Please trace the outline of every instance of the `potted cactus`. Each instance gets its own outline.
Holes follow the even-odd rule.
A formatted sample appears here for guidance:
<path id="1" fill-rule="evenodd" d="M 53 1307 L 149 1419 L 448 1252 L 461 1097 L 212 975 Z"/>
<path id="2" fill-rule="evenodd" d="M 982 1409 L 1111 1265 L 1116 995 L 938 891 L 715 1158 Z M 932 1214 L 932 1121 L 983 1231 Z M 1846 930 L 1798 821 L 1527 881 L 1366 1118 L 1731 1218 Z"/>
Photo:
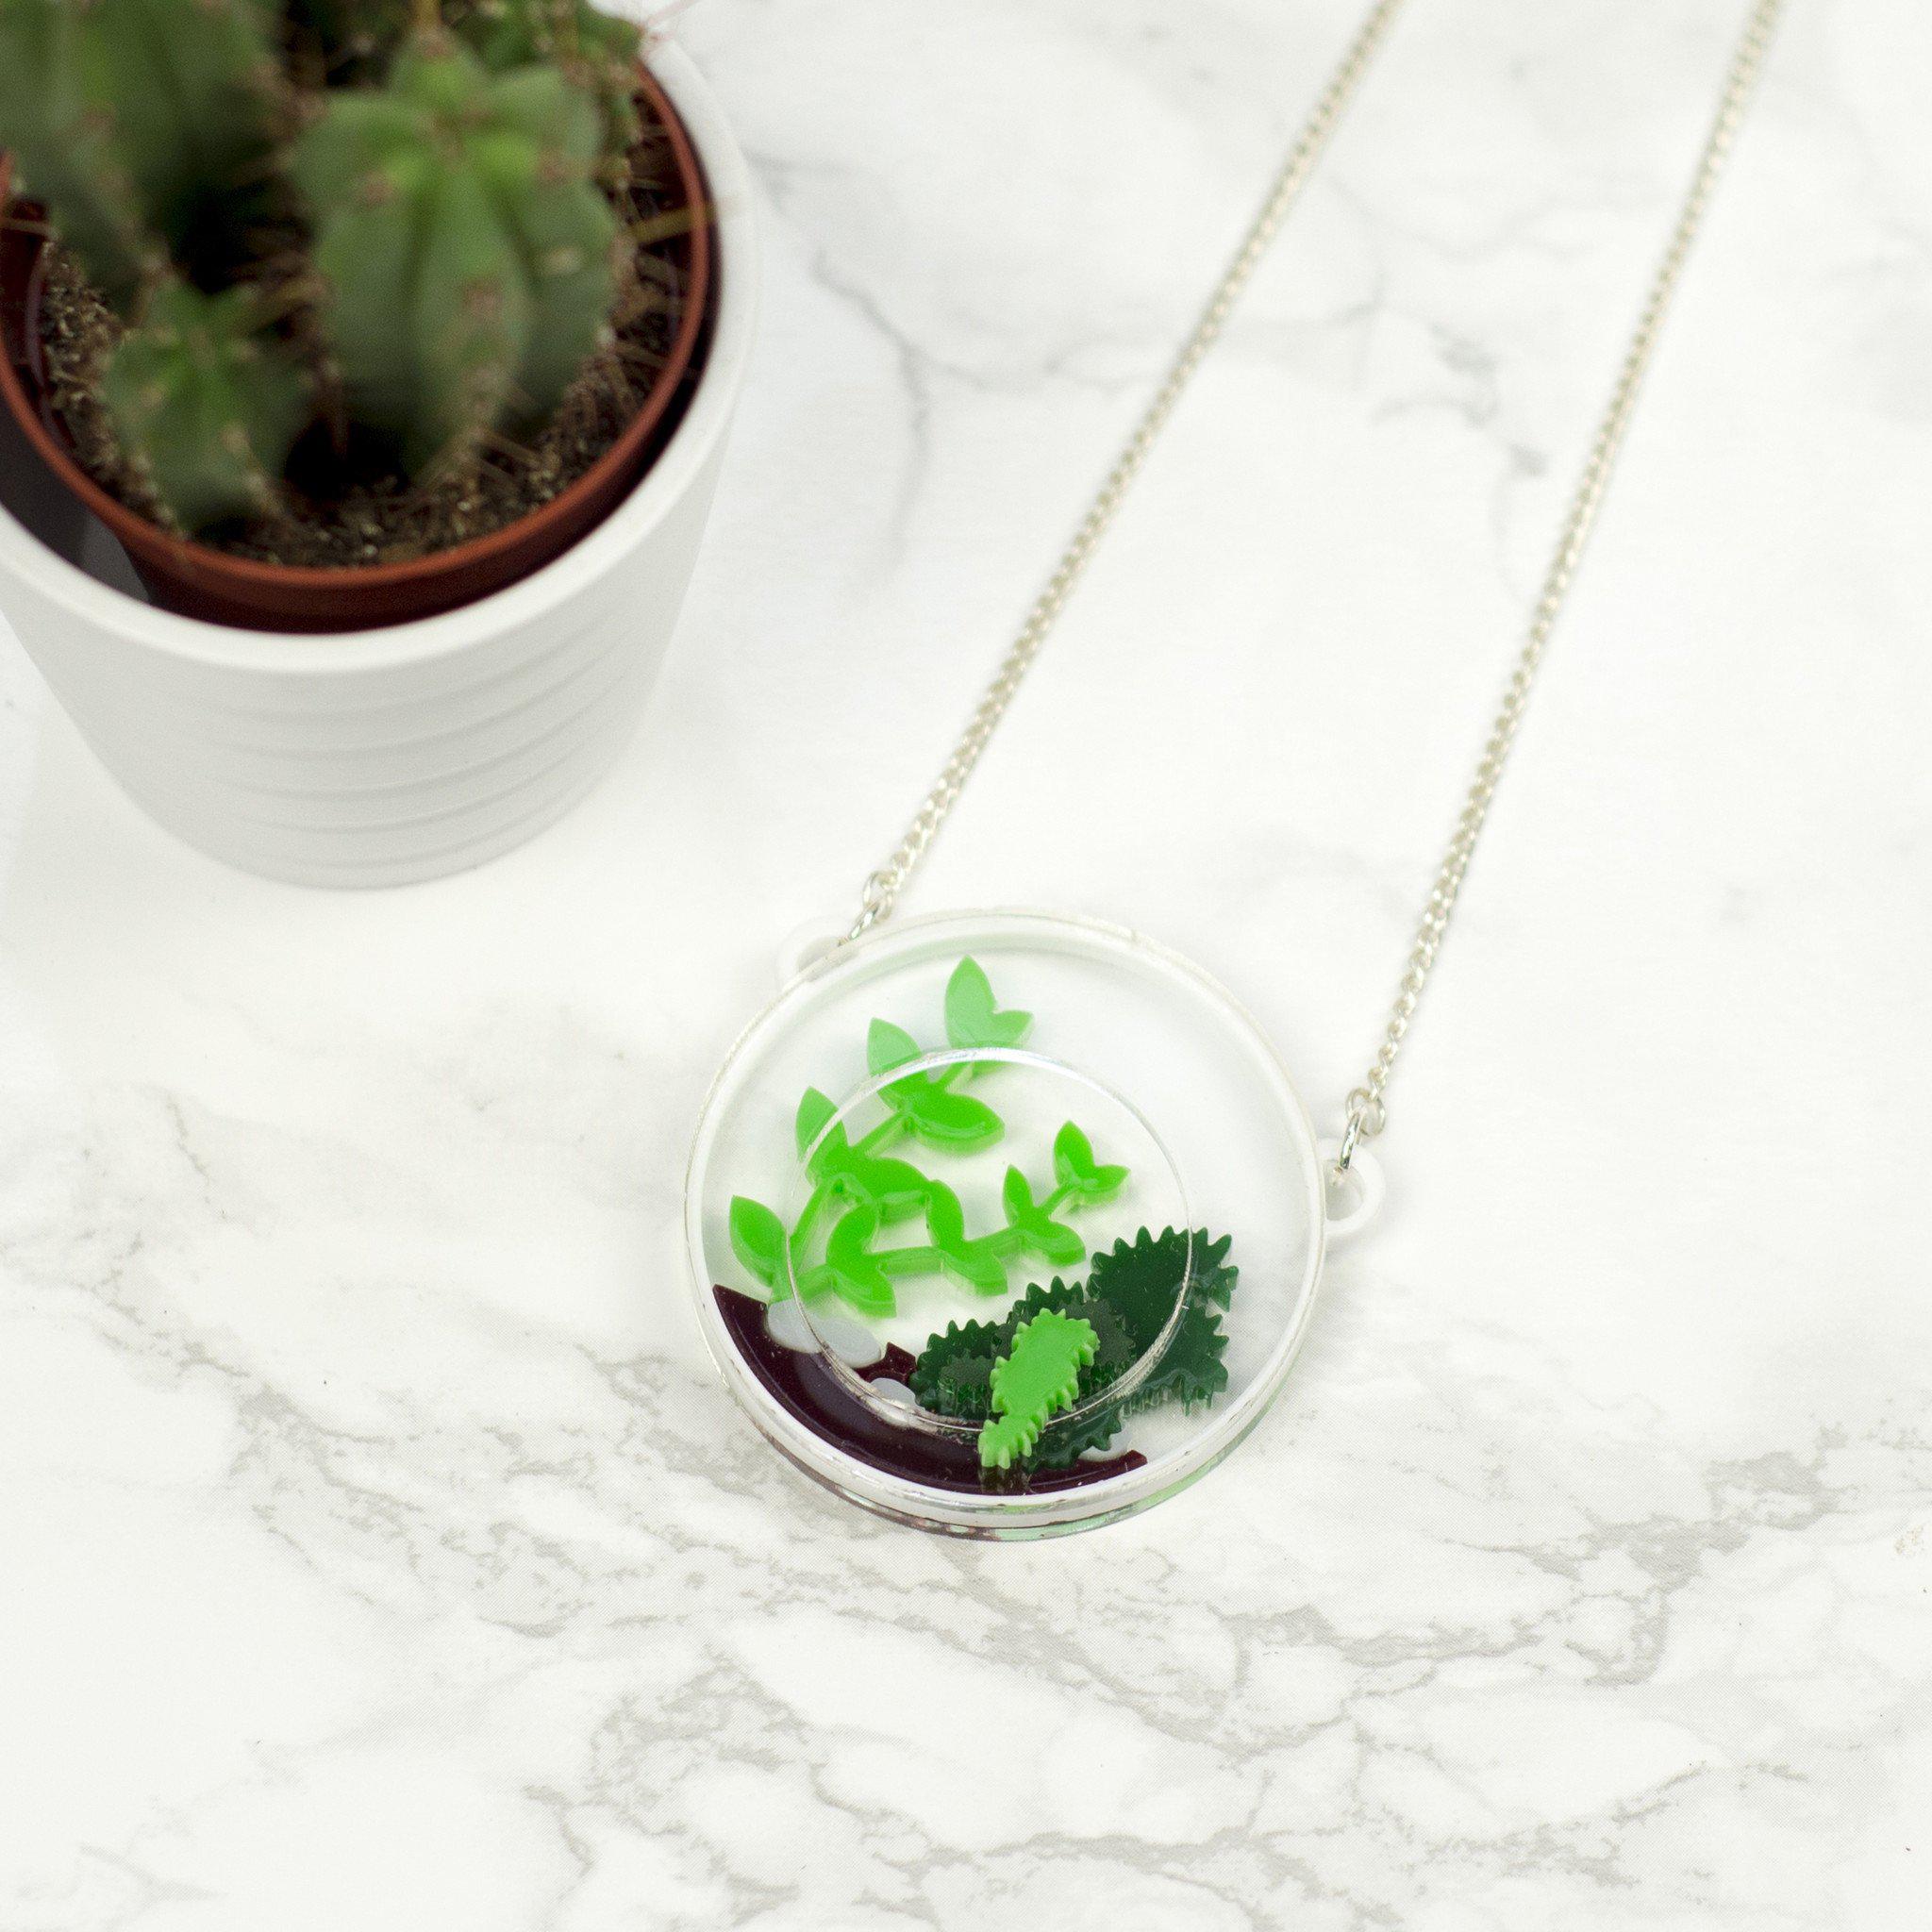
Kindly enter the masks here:
<path id="1" fill-rule="evenodd" d="M 739 163 L 687 63 L 664 51 L 644 66 L 639 28 L 568 0 L 0 0 L 0 397 L 43 474 L 110 532 L 146 588 L 146 609 L 0 519 L 0 604 L 123 785 L 188 836 L 259 870 L 323 879 L 419 877 L 510 842 L 581 790 L 590 740 L 608 741 L 613 690 L 642 695 L 624 641 L 662 648 L 691 562 L 741 358 L 743 245 L 724 208 Z M 338 728 L 380 691 L 397 694 L 436 761 L 410 765 Z M 279 728 L 252 745 L 194 724 L 211 694 L 232 713 L 268 697 Z M 500 699 L 525 688 L 530 706 L 437 708 L 493 672 Z M 545 677 L 503 675 L 536 660 L 573 681 L 571 706 Z M 160 746 L 147 684 L 186 741 Z M 169 667 L 134 667 L 133 641 L 160 644 Z M 645 609 L 601 582 L 614 571 L 645 591 Z M 242 754 L 226 774 L 195 761 L 204 748 Z M 508 790 L 452 782 L 486 766 Z M 403 827 L 435 823 L 436 850 Z"/>

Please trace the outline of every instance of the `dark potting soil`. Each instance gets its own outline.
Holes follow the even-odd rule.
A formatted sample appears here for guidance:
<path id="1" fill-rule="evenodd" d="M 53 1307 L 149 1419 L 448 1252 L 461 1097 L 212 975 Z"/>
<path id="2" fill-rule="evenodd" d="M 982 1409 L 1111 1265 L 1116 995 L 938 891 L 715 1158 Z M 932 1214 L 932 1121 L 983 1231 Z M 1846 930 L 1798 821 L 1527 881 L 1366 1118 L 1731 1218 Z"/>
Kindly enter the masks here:
<path id="1" fill-rule="evenodd" d="M 634 232 L 650 238 L 628 252 L 620 273 L 611 341 L 589 360 L 546 426 L 525 443 L 496 441 L 475 461 L 409 482 L 380 473 L 337 446 L 325 425 L 312 428 L 291 459 L 286 512 L 198 533 L 197 541 L 251 560 L 300 567 L 344 568 L 407 561 L 493 534 L 555 499 L 593 466 L 637 415 L 666 362 L 685 311 L 685 277 L 679 243 L 682 195 L 668 142 L 645 107 L 646 129 L 630 152 L 628 179 L 614 196 Z M 169 522 L 141 474 L 123 451 L 96 394 L 96 379 L 120 338 L 121 324 L 72 258 L 56 245 L 49 250 L 41 330 L 51 400 L 83 468 L 113 496 L 164 528 Z"/>
<path id="2" fill-rule="evenodd" d="M 1143 1467 L 1146 1458 L 1138 1452 L 1076 1461 L 1066 1468 L 992 1476 L 980 1466 L 976 1443 L 893 1424 L 855 1400 L 817 1356 L 788 1348 L 772 1339 L 766 1327 L 766 1304 L 721 1285 L 713 1292 L 732 1341 L 765 1389 L 793 1415 L 838 1449 L 874 1468 L 941 1490 L 969 1492 L 1043 1493 L 1083 1487 Z M 886 1359 L 860 1374 L 870 1379 L 884 1375 L 904 1380 L 914 1361 L 904 1350 L 889 1350 Z"/>

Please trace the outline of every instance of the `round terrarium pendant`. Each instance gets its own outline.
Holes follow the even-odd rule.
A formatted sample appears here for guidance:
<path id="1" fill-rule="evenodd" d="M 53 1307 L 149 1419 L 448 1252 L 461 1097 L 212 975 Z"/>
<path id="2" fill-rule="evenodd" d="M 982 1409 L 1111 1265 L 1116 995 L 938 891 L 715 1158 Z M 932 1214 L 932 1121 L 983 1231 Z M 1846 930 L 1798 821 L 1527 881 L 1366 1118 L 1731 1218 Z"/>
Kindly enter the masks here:
<path id="1" fill-rule="evenodd" d="M 1126 932 L 1060 917 L 980 913 L 913 922 L 837 952 L 796 978 L 737 1044 L 708 1102 L 688 1177 L 687 1237 L 700 1324 L 729 1387 L 774 1445 L 841 1495 L 893 1519 L 946 1533 L 1021 1538 L 1095 1526 L 1169 1496 L 1219 1461 L 1251 1430 L 1282 1385 L 1310 1316 L 1325 1248 L 1324 1158 L 1303 1105 L 1259 1030 L 1224 991 L 1186 962 Z"/>
<path id="2" fill-rule="evenodd" d="M 1394 0 L 1377 0 L 1283 160 L 1270 193 L 897 844 L 863 888 L 860 938 L 804 971 L 740 1040 L 708 1098 L 687 1181 L 687 1233 L 699 1320 L 728 1384 L 772 1443 L 827 1487 L 883 1516 L 948 1534 L 1021 1538 L 1095 1526 L 1171 1495 L 1218 1462 L 1253 1429 L 1284 1382 L 1310 1318 L 1327 1244 L 1366 1224 L 1381 1185 L 1362 1144 L 1384 1129 L 1388 1083 L 1441 942 L 1699 225 L 1762 66 L 1782 0 L 1753 0 L 1699 160 L 1560 533 L 1541 595 L 1423 912 L 1382 1037 L 1334 1145 L 1318 1143 L 1304 1107 L 1259 1030 L 1226 993 L 1192 966 L 1127 932 L 1047 915 L 958 915 L 881 929 L 974 772 L 1162 430 L 1287 217 L 1396 14 Z"/>

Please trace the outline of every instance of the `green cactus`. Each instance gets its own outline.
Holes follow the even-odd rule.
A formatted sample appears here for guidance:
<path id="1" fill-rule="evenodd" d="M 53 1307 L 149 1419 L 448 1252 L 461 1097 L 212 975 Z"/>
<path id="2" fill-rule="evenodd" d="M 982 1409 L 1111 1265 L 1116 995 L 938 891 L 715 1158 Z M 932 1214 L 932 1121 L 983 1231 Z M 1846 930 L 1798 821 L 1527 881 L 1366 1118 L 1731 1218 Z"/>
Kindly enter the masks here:
<path id="1" fill-rule="evenodd" d="M 312 36 L 331 78 L 354 74 L 389 54 L 403 40 L 413 19 L 409 0 L 291 0 L 289 15 L 298 32 Z"/>
<path id="2" fill-rule="evenodd" d="M 354 417 L 392 439 L 411 475 L 442 458 L 470 456 L 492 431 L 517 430 L 546 417 L 597 344 L 611 308 L 617 216 L 593 181 L 602 138 L 597 106 L 555 66 L 525 66 L 497 76 L 467 47 L 439 34 L 405 48 L 381 88 L 334 92 L 322 118 L 297 142 L 292 172 L 318 221 L 314 262 L 328 291 L 322 322 Z"/>
<path id="3" fill-rule="evenodd" d="M 14 192 L 46 207 L 49 225 L 125 333 L 97 399 L 166 521 L 190 533 L 281 499 L 281 471 L 308 420 L 321 416 L 332 436 L 304 441 L 302 491 L 316 500 L 452 475 L 509 439 L 534 437 L 618 325 L 620 275 L 625 222 L 641 29 L 580 0 L 0 0 L 0 147 L 12 160 Z M 224 298 L 248 287 L 272 291 L 278 322 L 265 330 L 255 297 Z"/>
<path id="4" fill-rule="evenodd" d="M 248 289 L 210 296 L 175 281 L 155 290 L 141 322 L 119 344 L 102 378 L 101 394 L 125 448 L 182 528 L 200 528 L 229 517 L 272 510 L 276 501 L 275 479 L 310 412 L 307 378 L 260 325 L 258 299 Z"/>
<path id="5" fill-rule="evenodd" d="M 104 293 L 125 313 L 168 256 L 197 265 L 233 248 L 237 234 L 256 215 L 282 102 L 276 42 L 280 10 L 266 0 L 0 0 L 0 144 L 16 158 L 21 191 L 46 203 L 53 224 Z"/>
<path id="6" fill-rule="evenodd" d="M 621 156 L 636 136 L 635 87 L 643 37 L 637 25 L 599 10 L 587 0 L 473 0 L 453 11 L 454 28 L 494 74 L 540 62 L 557 67 L 598 100 L 604 118 L 604 143 L 607 159 Z"/>
<path id="7" fill-rule="evenodd" d="M 130 299 L 149 268 L 165 259 L 165 247 L 149 226 L 139 189 L 98 109 L 96 23 L 64 0 L 0 0 L 0 145 L 10 153 L 16 172 L 15 189 L 48 205 L 52 219 L 102 291 L 120 303 Z"/>

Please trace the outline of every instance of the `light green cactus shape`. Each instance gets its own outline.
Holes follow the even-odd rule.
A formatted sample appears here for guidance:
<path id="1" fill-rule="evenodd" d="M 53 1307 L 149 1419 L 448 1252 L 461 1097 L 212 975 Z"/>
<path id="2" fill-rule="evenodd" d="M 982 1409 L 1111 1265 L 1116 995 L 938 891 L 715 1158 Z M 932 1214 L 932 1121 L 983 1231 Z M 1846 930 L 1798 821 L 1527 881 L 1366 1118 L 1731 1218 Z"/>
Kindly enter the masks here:
<path id="1" fill-rule="evenodd" d="M 308 377 L 260 327 L 257 297 L 245 288 L 209 296 L 183 283 L 170 282 L 154 291 L 140 324 L 119 343 L 104 374 L 100 391 L 125 449 L 147 477 L 160 500 L 186 528 L 201 527 L 228 516 L 271 510 L 276 501 L 276 478 L 310 411 Z"/>
<path id="2" fill-rule="evenodd" d="M 1070 1406 L 1077 1394 L 1081 1374 L 1094 1359 L 1099 1341 L 1093 1325 L 1085 1320 L 1048 1308 L 1015 1329 L 1009 1351 L 993 1364 L 991 1376 L 992 1416 L 984 1425 L 977 1440 L 981 1467 L 1005 1471 L 1032 1451 L 1048 1421 Z"/>
<path id="3" fill-rule="evenodd" d="M 380 87 L 335 92 L 294 150 L 293 175 L 317 220 L 314 261 L 327 291 L 322 321 L 355 418 L 392 438 L 411 474 L 442 459 L 465 459 L 493 433 L 517 431 L 547 417 L 597 344 L 611 309 L 617 215 L 594 180 L 606 141 L 598 104 L 556 66 L 525 66 L 496 75 L 471 48 L 439 33 L 406 45 Z"/>

